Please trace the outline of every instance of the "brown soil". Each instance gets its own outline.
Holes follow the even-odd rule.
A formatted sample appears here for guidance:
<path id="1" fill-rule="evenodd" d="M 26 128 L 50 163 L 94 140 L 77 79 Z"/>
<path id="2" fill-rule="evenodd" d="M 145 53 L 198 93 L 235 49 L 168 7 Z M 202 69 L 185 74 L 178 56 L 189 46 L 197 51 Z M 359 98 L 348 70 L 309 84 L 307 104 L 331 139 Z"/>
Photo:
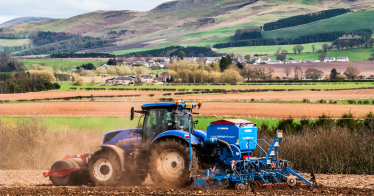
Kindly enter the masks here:
<path id="1" fill-rule="evenodd" d="M 351 90 L 329 91 L 302 91 L 280 92 L 273 92 L 251 93 L 230 94 L 208 95 L 201 95 L 185 96 L 177 97 L 178 99 L 187 100 L 217 101 L 234 100 L 249 100 L 251 99 L 269 101 L 275 100 L 290 101 L 300 101 L 306 98 L 310 100 L 318 100 L 323 99 L 327 100 L 334 99 L 332 100 L 345 99 L 357 99 L 374 98 L 374 89 L 361 89 L 359 90 Z"/>
<path id="2" fill-rule="evenodd" d="M 0 195 L 23 195 L 27 194 L 36 195 L 106 195 L 112 195 L 116 194 L 123 195 L 204 195 L 284 195 L 373 195 L 374 191 L 374 176 L 362 175 L 323 175 L 325 174 L 316 175 L 318 185 L 314 187 L 305 186 L 285 187 L 268 188 L 258 189 L 254 191 L 249 190 L 243 191 L 239 191 L 230 189 L 220 190 L 211 190 L 203 189 L 199 190 L 188 188 L 190 187 L 175 189 L 167 189 L 154 186 L 149 177 L 141 186 L 133 187 L 126 186 L 118 187 L 91 187 L 87 186 L 71 187 L 58 187 L 52 186 L 50 181 L 41 175 L 42 171 L 28 170 L 0 170 L 1 190 Z"/>
<path id="3" fill-rule="evenodd" d="M 304 117 L 311 118 L 317 118 L 323 113 L 336 118 L 341 117 L 342 114 L 350 111 L 354 116 L 359 117 L 366 115 L 369 111 L 374 111 L 374 105 L 342 105 L 320 104 L 301 104 L 279 103 L 221 103 L 207 102 L 203 104 L 200 115 L 213 115 L 236 116 L 258 117 L 277 118 L 286 118 L 290 116 L 294 118 L 300 118 Z M 37 102 L 34 103 L 0 104 L 0 116 L 129 116 L 131 107 L 134 107 L 139 110 L 141 105 L 150 102 Z"/>

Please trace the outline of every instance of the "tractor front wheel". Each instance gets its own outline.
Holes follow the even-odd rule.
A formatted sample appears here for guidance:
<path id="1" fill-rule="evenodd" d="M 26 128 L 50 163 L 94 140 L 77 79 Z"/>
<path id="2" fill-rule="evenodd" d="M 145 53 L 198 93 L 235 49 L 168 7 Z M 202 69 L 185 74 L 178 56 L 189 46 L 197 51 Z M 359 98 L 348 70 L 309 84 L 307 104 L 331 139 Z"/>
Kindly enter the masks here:
<path id="1" fill-rule="evenodd" d="M 160 186 L 175 186 L 177 187 L 189 185 L 191 182 L 189 178 L 189 149 L 188 145 L 184 142 L 182 142 L 178 139 L 167 139 L 169 140 L 161 141 L 156 144 L 152 148 L 150 159 L 150 171 L 151 177 L 154 183 Z M 198 163 L 198 159 L 196 153 L 194 149 L 192 149 L 192 168 L 194 173 L 197 172 L 199 166 Z"/>

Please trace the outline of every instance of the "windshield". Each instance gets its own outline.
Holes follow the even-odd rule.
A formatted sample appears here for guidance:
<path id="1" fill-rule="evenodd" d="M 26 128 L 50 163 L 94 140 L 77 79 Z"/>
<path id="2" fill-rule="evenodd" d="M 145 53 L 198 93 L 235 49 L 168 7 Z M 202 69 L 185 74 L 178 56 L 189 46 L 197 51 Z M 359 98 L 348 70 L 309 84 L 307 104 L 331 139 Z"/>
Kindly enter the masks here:
<path id="1" fill-rule="evenodd" d="M 183 110 L 178 110 L 176 111 L 174 116 L 175 120 L 176 129 L 181 129 L 182 126 L 183 128 L 183 130 L 188 132 L 189 130 L 189 123 L 188 119 L 189 117 L 190 109 L 181 109 Z"/>

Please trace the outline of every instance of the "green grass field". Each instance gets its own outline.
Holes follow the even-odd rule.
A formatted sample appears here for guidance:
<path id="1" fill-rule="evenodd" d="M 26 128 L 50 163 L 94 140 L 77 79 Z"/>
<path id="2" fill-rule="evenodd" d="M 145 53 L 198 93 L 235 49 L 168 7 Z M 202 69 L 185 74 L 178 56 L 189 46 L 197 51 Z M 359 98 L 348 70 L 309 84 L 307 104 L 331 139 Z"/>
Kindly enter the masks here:
<path id="1" fill-rule="evenodd" d="M 80 66 L 83 64 L 92 63 L 96 66 L 106 63 L 105 61 L 92 61 L 74 60 L 64 60 L 66 61 L 60 60 L 41 60 L 37 59 L 39 60 L 19 60 L 22 62 L 26 65 L 39 64 L 43 64 L 44 62 L 44 66 L 46 66 L 59 69 L 60 70 L 66 71 L 70 71 L 72 67 L 75 67 Z"/>
<path id="2" fill-rule="evenodd" d="M 360 11 L 356 12 L 352 12 L 326 19 L 302 25 L 280 29 L 269 31 L 263 31 L 263 38 L 270 39 L 270 38 L 274 39 L 279 38 L 296 38 L 300 36 L 309 34 L 325 32 L 336 31 L 343 31 L 347 32 L 355 30 L 364 29 L 369 29 L 374 30 L 374 11 Z"/>
<path id="3" fill-rule="evenodd" d="M 72 118 L 62 117 L 45 117 L 39 119 L 45 120 L 48 124 L 50 130 L 52 131 L 67 130 L 71 129 L 76 130 L 84 130 L 103 131 L 107 132 L 120 129 L 135 128 L 138 123 L 138 116 L 132 121 L 127 117 L 101 117 L 103 118 L 97 117 Z M 211 124 L 209 123 L 226 117 L 219 118 L 215 117 L 202 118 L 198 116 L 193 120 L 198 120 L 198 124 L 195 125 L 196 129 L 206 131 L 206 128 Z M 249 118 L 237 117 L 244 119 L 257 123 L 258 126 L 261 126 L 261 124 L 266 123 L 269 125 L 274 126 L 278 123 L 279 119 L 265 119 L 263 118 L 259 119 L 253 118 Z M 6 122 L 16 123 L 21 120 L 29 118 L 27 117 L 0 117 L 0 120 Z M 229 118 L 234 118 L 233 116 Z"/>
<path id="4" fill-rule="evenodd" d="M 337 50 L 335 49 L 328 52 L 327 51 L 327 56 L 330 57 L 335 57 L 336 59 L 339 57 L 348 57 L 350 61 L 366 61 L 371 57 L 374 52 L 374 48 L 353 48 L 355 49 L 351 49 Z M 311 59 L 318 60 L 321 53 L 314 52 L 316 53 L 309 53 L 293 54 L 289 54 L 287 55 L 287 59 L 292 58 L 296 60 L 301 60 L 302 62 L 307 59 Z M 270 56 L 270 57 L 273 61 L 277 58 L 274 56 Z"/>
<path id="5" fill-rule="evenodd" d="M 280 85 L 283 83 L 277 84 L 266 84 L 244 83 L 240 83 L 245 85 L 183 85 L 171 86 L 159 85 L 145 86 L 147 85 L 139 86 L 98 86 L 104 83 L 96 83 L 92 87 L 89 82 L 85 82 L 85 86 L 73 86 L 71 82 L 62 82 L 62 84 L 61 89 L 68 90 L 72 87 L 80 88 L 104 88 L 109 91 L 112 88 L 122 88 L 129 89 L 127 88 L 135 89 L 133 88 L 140 89 L 152 88 L 161 89 L 188 89 L 188 91 L 192 91 L 194 89 L 323 89 L 343 89 L 352 88 L 369 87 L 373 86 L 372 82 L 361 82 L 356 84 L 356 82 L 327 83 L 327 82 L 315 83 L 317 85 L 312 85 L 313 83 L 297 83 L 293 85 Z M 61 84 L 61 82 L 57 83 Z"/>
<path id="6" fill-rule="evenodd" d="M 304 60 L 318 60 L 320 55 L 322 54 L 320 53 L 315 52 L 313 53 L 309 53 L 293 54 L 287 54 L 287 58 L 286 59 L 292 58 L 296 60 L 302 60 L 300 61 L 304 62 Z M 276 56 L 271 56 L 269 57 L 273 60 L 276 60 Z"/>
<path id="7" fill-rule="evenodd" d="M 270 46 L 259 46 L 239 47 L 233 47 L 229 48 L 215 49 L 216 52 L 223 53 L 231 53 L 244 55 L 251 54 L 249 55 L 260 54 L 275 54 L 280 46 L 282 50 L 286 50 L 290 53 L 294 52 L 293 51 L 293 47 L 296 45 L 272 45 Z M 319 42 L 315 43 L 305 44 L 301 45 L 304 47 L 304 52 L 313 52 L 312 47 L 312 45 L 315 45 L 316 50 L 318 50 L 322 49 L 322 45 L 325 44 L 331 44 L 328 42 Z"/>

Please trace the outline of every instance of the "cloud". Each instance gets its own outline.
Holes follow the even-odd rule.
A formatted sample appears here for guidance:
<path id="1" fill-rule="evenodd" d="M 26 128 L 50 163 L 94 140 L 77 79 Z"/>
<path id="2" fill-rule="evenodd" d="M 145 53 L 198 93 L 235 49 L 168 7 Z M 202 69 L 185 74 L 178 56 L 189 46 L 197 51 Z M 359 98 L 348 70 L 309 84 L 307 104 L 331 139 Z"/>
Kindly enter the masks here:
<path id="1" fill-rule="evenodd" d="M 68 18 L 77 15 L 98 10 L 126 10 L 147 11 L 166 1 L 167 0 L 32 0 L 1 0 L 0 13 L 0 24 L 15 17 L 32 16 L 44 17 L 59 18 Z"/>

